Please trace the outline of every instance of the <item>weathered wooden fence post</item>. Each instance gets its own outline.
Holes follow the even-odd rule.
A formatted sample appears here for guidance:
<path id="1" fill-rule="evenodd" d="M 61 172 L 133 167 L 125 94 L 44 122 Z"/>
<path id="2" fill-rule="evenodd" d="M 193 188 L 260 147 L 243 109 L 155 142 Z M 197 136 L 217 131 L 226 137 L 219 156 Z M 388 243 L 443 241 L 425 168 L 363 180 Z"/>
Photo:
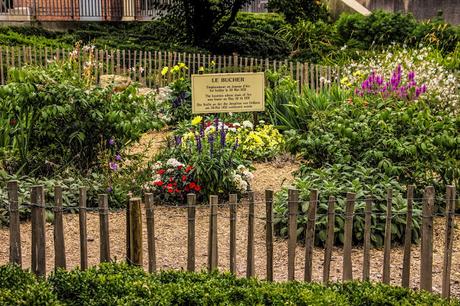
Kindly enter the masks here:
<path id="1" fill-rule="evenodd" d="M 413 204 L 414 193 L 415 185 L 408 185 L 407 190 L 407 210 L 405 232 L 403 261 L 401 281 L 402 286 L 408 288 L 410 283 L 410 277 L 411 255 L 412 233 Z"/>
<path id="2" fill-rule="evenodd" d="M 348 192 L 346 198 L 345 220 L 344 233 L 343 259 L 343 275 L 342 277 L 343 281 L 351 280 L 353 279 L 352 270 L 352 260 L 351 256 L 352 244 L 353 222 L 354 207 L 356 194 L 354 193 Z"/>
<path id="3" fill-rule="evenodd" d="M 237 207 L 237 194 L 230 194 L 229 198 L 230 220 L 230 259 L 229 257 L 230 265 L 230 272 L 236 274 L 237 271 L 236 266 L 236 229 Z"/>
<path id="4" fill-rule="evenodd" d="M 390 188 L 387 192 L 387 196 L 386 219 L 385 225 L 384 244 L 384 251 L 383 266 L 382 283 L 389 284 L 391 280 L 390 274 L 391 250 L 391 226 L 392 220 L 391 222 L 392 216 L 392 191 Z"/>
<path id="5" fill-rule="evenodd" d="M 295 255 L 297 239 L 297 216 L 299 197 L 299 191 L 295 189 L 288 189 L 288 209 L 289 213 L 288 218 L 288 280 L 290 281 L 295 279 Z"/>
<path id="6" fill-rule="evenodd" d="M 267 281 L 273 281 L 273 190 L 265 190 L 266 213 L 266 267 Z"/>
<path id="7" fill-rule="evenodd" d="M 370 257 L 371 235 L 371 221 L 373 201 L 372 196 L 368 196 L 365 200 L 365 219 L 364 234 L 363 257 L 363 272 L 362 277 L 363 281 L 368 281 L 370 277 Z"/>
<path id="8" fill-rule="evenodd" d="M 87 199 L 87 187 L 79 187 L 79 219 L 80 241 L 80 266 L 81 270 L 86 270 L 88 267 L 87 240 L 87 221 L 86 217 Z"/>
<path id="9" fill-rule="evenodd" d="M 41 185 L 37 186 L 33 186 L 31 192 L 32 216 L 32 261 L 32 272 L 38 276 L 46 276 L 46 253 L 45 230 L 45 202 L 44 187 Z"/>
<path id="10" fill-rule="evenodd" d="M 248 195 L 249 206 L 248 209 L 248 229 L 247 252 L 247 263 L 246 276 L 247 278 L 255 276 L 254 248 L 254 196 L 254 192 L 250 191 Z"/>
<path id="11" fill-rule="evenodd" d="M 208 271 L 210 272 L 217 269 L 218 263 L 218 250 L 217 227 L 217 214 L 218 196 L 214 195 L 210 195 L 210 215 L 208 243 Z"/>
<path id="12" fill-rule="evenodd" d="M 420 288 L 428 291 L 432 291 L 432 275 L 433 247 L 432 243 L 433 229 L 433 218 L 434 192 L 435 194 L 434 187 L 430 186 L 425 188 L 423 203 L 422 214 L 422 225 L 421 248 L 421 258 L 420 281 Z"/>
<path id="13" fill-rule="evenodd" d="M 323 277 L 323 283 L 325 284 L 329 281 L 330 273 L 330 266 L 332 254 L 332 249 L 334 241 L 335 217 L 335 204 L 336 200 L 334 196 L 329 196 L 328 203 L 327 232 L 324 254 Z"/>
<path id="14" fill-rule="evenodd" d="M 446 192 L 446 228 L 445 237 L 444 258 L 443 262 L 442 285 L 442 297 L 446 298 L 450 298 L 450 291 L 451 269 L 452 259 L 453 243 L 454 221 L 453 216 L 455 212 L 455 201 L 456 191 L 454 186 L 448 185 Z"/>
<path id="15" fill-rule="evenodd" d="M 195 271 L 195 231 L 196 199 L 196 194 L 187 194 L 188 214 L 188 244 L 187 251 L 188 249 L 187 258 L 187 271 Z"/>
<path id="16" fill-rule="evenodd" d="M 149 272 L 151 273 L 156 272 L 156 252 L 155 233 L 155 229 L 154 206 L 154 195 L 151 193 L 145 193 L 145 204 L 147 224 L 147 232 L 148 252 Z"/>
<path id="17" fill-rule="evenodd" d="M 9 252 L 10 250 L 9 259 L 10 263 L 16 264 L 22 267 L 22 257 L 21 244 L 20 225 L 19 210 L 18 197 L 18 181 L 9 181 L 7 184 L 7 189 L 9 205 L 10 222 L 9 229 L 9 241 L 10 245 Z"/>
<path id="18" fill-rule="evenodd" d="M 130 246 L 129 263 L 138 266 L 143 266 L 143 255 L 142 232 L 142 221 L 141 202 L 141 198 L 132 198 L 129 202 L 130 210 L 129 208 L 130 234 Z"/>
<path id="19" fill-rule="evenodd" d="M 66 260 L 65 245 L 63 223 L 63 210 L 62 187 L 60 186 L 55 186 L 54 192 L 55 194 L 54 220 L 54 237 L 55 259 L 55 268 L 61 268 L 66 269 Z"/>
<path id="20" fill-rule="evenodd" d="M 99 194 L 99 208 L 100 230 L 100 262 L 108 262 L 111 260 L 110 255 L 110 250 L 109 227 L 109 221 L 108 198 L 108 194 Z"/>
<path id="21" fill-rule="evenodd" d="M 316 214 L 318 202 L 318 190 L 312 190 L 310 194 L 310 198 L 308 212 L 308 217 L 307 224 L 305 232 L 305 254 L 304 277 L 304 281 L 311 282 L 312 278 L 313 249 L 314 248 L 315 236 Z"/>

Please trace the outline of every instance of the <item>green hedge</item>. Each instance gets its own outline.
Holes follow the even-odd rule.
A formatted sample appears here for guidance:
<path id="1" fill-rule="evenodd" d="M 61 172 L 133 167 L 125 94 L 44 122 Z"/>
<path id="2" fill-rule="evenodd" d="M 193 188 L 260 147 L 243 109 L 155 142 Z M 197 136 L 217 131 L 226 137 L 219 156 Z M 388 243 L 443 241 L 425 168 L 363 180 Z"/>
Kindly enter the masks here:
<path id="1" fill-rule="evenodd" d="M 75 270 L 70 272 L 59 271 L 49 277 L 47 281 L 37 279 L 27 272 L 23 272 L 20 268 L 11 266 L 0 267 L 0 305 L 333 305 L 460 305 L 459 300 L 446 301 L 435 295 L 425 292 L 418 292 L 407 289 L 378 284 L 352 282 L 332 284 L 326 287 L 320 284 L 295 282 L 279 283 L 271 283 L 254 279 L 242 279 L 227 273 L 193 273 L 174 271 L 168 271 L 155 274 L 148 274 L 140 269 L 121 264 L 110 263 L 84 271 Z"/>

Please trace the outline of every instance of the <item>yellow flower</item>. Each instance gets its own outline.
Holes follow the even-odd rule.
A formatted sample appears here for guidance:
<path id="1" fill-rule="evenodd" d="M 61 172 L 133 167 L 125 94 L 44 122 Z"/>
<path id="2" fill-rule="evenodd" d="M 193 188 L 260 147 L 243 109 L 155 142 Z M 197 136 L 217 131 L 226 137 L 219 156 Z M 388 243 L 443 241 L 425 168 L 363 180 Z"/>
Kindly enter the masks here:
<path id="1" fill-rule="evenodd" d="M 343 86 L 345 84 L 349 81 L 348 77 L 345 77 L 341 79 L 340 82 Z"/>
<path id="2" fill-rule="evenodd" d="M 199 69 L 199 72 L 204 72 L 204 68 L 202 65 Z"/>
<path id="3" fill-rule="evenodd" d="M 212 63 L 209 65 L 214 66 L 216 65 L 216 64 L 214 60 L 210 62 Z"/>
<path id="4" fill-rule="evenodd" d="M 162 76 L 166 75 L 167 72 L 168 74 L 169 68 L 167 67 L 163 67 L 162 71 L 161 69 L 161 74 Z"/>
<path id="5" fill-rule="evenodd" d="M 189 68 L 184 64 L 186 63 L 179 63 L 179 68 L 187 70 Z"/>
<path id="6" fill-rule="evenodd" d="M 362 72 L 358 70 L 359 71 L 355 71 L 353 74 L 353 76 L 357 77 L 355 76 L 361 76 L 362 74 Z"/>
<path id="7" fill-rule="evenodd" d="M 203 118 L 200 116 L 196 116 L 192 121 L 192 125 L 198 125 L 200 122 L 201 124 L 201 122 Z"/>
<path id="8" fill-rule="evenodd" d="M 171 72 L 176 72 L 180 70 L 179 66 L 177 65 L 175 65 L 171 70 Z"/>

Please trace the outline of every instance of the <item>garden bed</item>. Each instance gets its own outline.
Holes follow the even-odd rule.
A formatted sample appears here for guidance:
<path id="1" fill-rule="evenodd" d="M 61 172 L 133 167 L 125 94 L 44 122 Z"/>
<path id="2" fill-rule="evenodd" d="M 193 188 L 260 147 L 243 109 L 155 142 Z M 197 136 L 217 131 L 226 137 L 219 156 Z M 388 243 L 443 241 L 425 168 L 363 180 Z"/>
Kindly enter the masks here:
<path id="1" fill-rule="evenodd" d="M 187 234 L 187 210 L 182 207 L 170 207 L 158 206 L 155 213 L 156 228 L 157 263 L 158 269 L 186 269 L 187 247 L 185 241 Z M 292 172 L 298 168 L 297 164 L 290 162 L 283 163 L 260 163 L 255 165 L 254 184 L 256 194 L 255 267 L 255 273 L 260 278 L 265 278 L 265 231 L 264 226 L 265 206 L 263 202 L 263 190 L 270 188 L 277 190 L 283 185 L 291 183 L 293 179 Z M 110 213 L 110 228 L 111 256 L 114 260 L 123 261 L 125 257 L 125 215 L 124 211 Z M 444 218 L 434 218 L 433 290 L 440 293 L 441 285 L 445 224 Z M 67 214 L 64 218 L 66 249 L 68 268 L 78 267 L 79 263 L 79 234 L 78 215 Z M 196 258 L 197 270 L 206 268 L 207 260 L 208 214 L 208 207 L 199 207 L 197 211 L 196 228 Z M 238 208 L 237 233 L 237 276 L 246 276 L 247 205 L 243 202 Z M 219 208 L 218 228 L 219 246 L 219 270 L 227 270 L 229 266 L 229 213 L 227 208 Z M 88 213 L 88 252 L 90 265 L 96 265 L 99 261 L 99 216 L 95 213 Z M 274 280 L 281 281 L 287 279 L 287 240 L 277 238 L 274 243 Z M 454 235 L 455 239 L 453 249 L 452 294 L 460 298 L 460 271 L 454 268 L 460 265 L 460 228 L 456 227 Z M 391 284 L 400 285 L 403 251 L 402 247 L 394 247 L 391 254 Z M 372 249 L 371 254 L 371 280 L 380 282 L 382 274 L 383 249 Z M 420 245 L 412 245 L 411 288 L 417 288 L 419 284 L 420 254 Z M 336 246 L 332 253 L 331 276 L 332 281 L 340 281 L 342 273 L 342 249 Z M 30 221 L 22 225 L 22 237 L 24 267 L 30 267 Z M 47 272 L 54 268 L 53 226 L 49 223 L 46 228 L 47 250 Z M 322 273 L 323 249 L 315 247 L 313 262 L 313 280 L 321 281 Z M 354 248 L 352 254 L 353 274 L 358 280 L 361 276 L 362 256 L 362 248 Z M 296 250 L 296 279 L 303 279 L 304 249 L 299 244 Z M 8 249 L 4 248 L 0 250 L 0 265 L 8 263 Z M 147 231 L 144 223 L 144 267 L 147 268 Z M 0 230 L 0 241 L 8 241 L 8 229 L 4 228 Z M 460 222 L 458 217 L 456 223 Z"/>

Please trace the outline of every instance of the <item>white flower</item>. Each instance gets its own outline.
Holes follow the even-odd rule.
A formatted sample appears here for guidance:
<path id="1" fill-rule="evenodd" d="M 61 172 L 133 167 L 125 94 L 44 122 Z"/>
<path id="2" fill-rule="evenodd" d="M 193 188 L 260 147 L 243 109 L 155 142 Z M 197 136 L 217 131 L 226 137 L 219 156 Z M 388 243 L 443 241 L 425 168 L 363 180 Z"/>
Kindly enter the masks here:
<path id="1" fill-rule="evenodd" d="M 242 122 L 244 128 L 253 129 L 253 125 L 250 121 L 246 120 L 247 121 L 243 121 L 243 124 Z"/>
<path id="2" fill-rule="evenodd" d="M 169 158 L 166 164 L 174 167 L 183 166 L 185 165 L 181 163 L 176 159 L 174 158 L 170 158 L 170 160 Z"/>
<path id="3" fill-rule="evenodd" d="M 237 128 L 241 127 L 240 123 L 236 122 L 232 125 L 236 128 Z"/>

